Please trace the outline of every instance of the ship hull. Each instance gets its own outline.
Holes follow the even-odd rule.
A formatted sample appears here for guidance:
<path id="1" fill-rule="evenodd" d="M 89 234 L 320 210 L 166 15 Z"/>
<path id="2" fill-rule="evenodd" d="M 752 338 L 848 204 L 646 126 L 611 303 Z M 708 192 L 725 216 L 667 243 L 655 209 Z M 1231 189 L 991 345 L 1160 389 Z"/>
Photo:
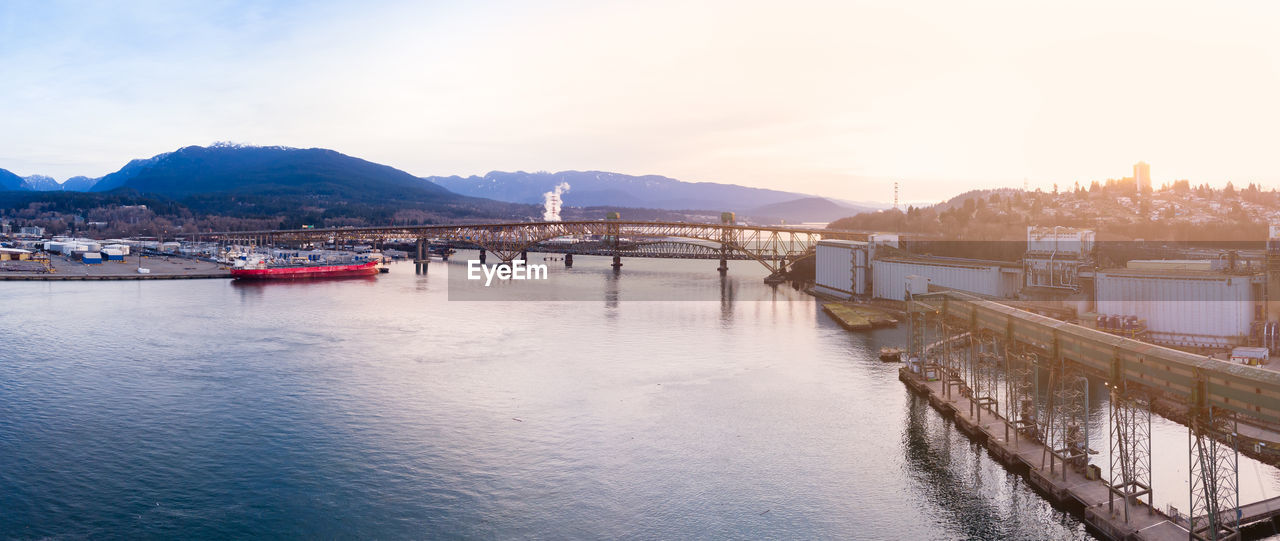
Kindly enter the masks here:
<path id="1" fill-rule="evenodd" d="M 296 280 L 353 277 L 375 275 L 379 272 L 376 260 L 364 263 L 345 265 L 310 266 L 292 267 L 280 267 L 260 269 L 231 269 L 232 278 L 243 280 Z"/>

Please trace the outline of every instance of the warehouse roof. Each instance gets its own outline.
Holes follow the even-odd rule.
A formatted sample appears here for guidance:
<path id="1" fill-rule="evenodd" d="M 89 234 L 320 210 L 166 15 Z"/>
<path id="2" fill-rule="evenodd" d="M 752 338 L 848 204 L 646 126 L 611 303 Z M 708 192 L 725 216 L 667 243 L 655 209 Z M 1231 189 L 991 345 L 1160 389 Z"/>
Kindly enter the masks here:
<path id="1" fill-rule="evenodd" d="M 1190 270 L 1184 269 L 1151 269 L 1114 268 L 1110 269 L 1098 269 L 1096 273 L 1111 276 L 1158 277 L 1218 278 L 1237 277 L 1252 277 L 1256 274 L 1230 274 L 1223 271 Z"/>
<path id="2" fill-rule="evenodd" d="M 903 255 L 877 258 L 882 261 L 921 264 L 943 266 L 988 267 L 995 266 L 1023 269 L 1023 263 L 1015 261 L 1005 261 L 950 257 L 932 256 Z"/>

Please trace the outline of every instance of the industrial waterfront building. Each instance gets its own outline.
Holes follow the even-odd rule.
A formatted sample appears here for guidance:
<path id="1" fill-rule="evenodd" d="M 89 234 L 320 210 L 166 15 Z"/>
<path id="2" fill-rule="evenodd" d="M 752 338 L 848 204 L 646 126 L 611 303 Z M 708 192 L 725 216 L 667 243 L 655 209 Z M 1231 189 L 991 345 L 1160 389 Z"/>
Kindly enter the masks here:
<path id="1" fill-rule="evenodd" d="M 1134 317 L 1143 322 L 1150 341 L 1167 345 L 1198 348 L 1227 348 L 1248 343 L 1257 310 L 1255 306 L 1261 289 L 1261 277 L 1228 274 L 1224 271 L 1146 268 L 1100 269 L 1095 274 L 1095 313 L 1102 315 L 1117 315 L 1123 317 Z"/>
<path id="2" fill-rule="evenodd" d="M 869 261 L 869 242 L 838 240 L 822 240 L 816 244 L 815 287 L 818 293 L 839 298 L 847 298 L 866 295 L 868 291 Z"/>
<path id="3" fill-rule="evenodd" d="M 872 266 L 873 294 L 878 298 L 899 301 L 906 300 L 907 276 L 921 276 L 932 287 L 958 290 L 995 298 L 1014 298 L 1022 287 L 1023 269 L 1015 263 L 969 259 L 933 257 L 929 258 L 895 256 L 875 260 Z"/>
<path id="4" fill-rule="evenodd" d="M 1021 261 L 995 261 L 922 255 L 906 250 L 874 250 L 875 244 L 850 241 L 822 241 L 816 252 L 815 293 L 834 298 L 904 302 L 913 283 L 915 293 L 953 290 L 1025 306 L 1039 306 L 1072 315 L 1083 326 L 1158 344 L 1200 351 L 1220 351 L 1242 346 L 1261 346 L 1280 350 L 1280 312 L 1272 298 L 1280 294 L 1280 241 L 1270 240 L 1265 256 L 1232 252 L 1210 259 L 1127 260 L 1118 268 L 1113 261 L 1099 266 L 1095 233 L 1087 229 L 1028 227 L 1026 251 Z M 1279 228 L 1273 228 L 1272 237 L 1280 233 Z"/>

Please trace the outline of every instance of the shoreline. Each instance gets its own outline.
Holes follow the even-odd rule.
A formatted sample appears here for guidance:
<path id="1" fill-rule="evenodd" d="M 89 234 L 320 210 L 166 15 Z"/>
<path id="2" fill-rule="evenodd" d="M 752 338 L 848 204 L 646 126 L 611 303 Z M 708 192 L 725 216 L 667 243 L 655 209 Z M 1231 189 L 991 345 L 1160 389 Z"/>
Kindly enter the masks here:
<path id="1" fill-rule="evenodd" d="M 93 275 L 45 274 L 16 274 L 6 275 L 0 274 L 0 281 L 85 281 L 124 280 L 173 280 L 196 279 L 232 279 L 232 275 L 225 271 L 220 273 L 163 274 L 145 274 L 119 275 L 111 274 Z"/>
<path id="2" fill-rule="evenodd" d="M 136 255 L 129 257 L 129 261 L 119 260 L 93 264 L 86 264 L 64 257 L 49 257 L 48 266 L 53 272 L 47 272 L 45 265 L 33 260 L 0 262 L 0 281 L 72 281 L 221 279 L 232 279 L 231 272 L 226 268 L 214 262 L 192 258 L 163 254 L 150 255 Z M 137 273 L 139 267 L 146 267 L 151 272 Z"/>

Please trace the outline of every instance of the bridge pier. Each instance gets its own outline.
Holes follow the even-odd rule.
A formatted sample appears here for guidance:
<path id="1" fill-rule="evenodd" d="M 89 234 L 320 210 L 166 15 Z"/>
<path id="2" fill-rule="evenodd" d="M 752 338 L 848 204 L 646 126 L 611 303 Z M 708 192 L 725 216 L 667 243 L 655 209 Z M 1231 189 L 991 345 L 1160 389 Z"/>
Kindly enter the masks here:
<path id="1" fill-rule="evenodd" d="M 786 273 L 786 267 L 787 263 L 784 258 L 778 258 L 774 260 L 777 266 L 775 271 L 764 279 L 764 283 L 771 285 L 777 285 L 785 282 L 787 278 Z"/>
<path id="2" fill-rule="evenodd" d="M 573 265 L 573 254 L 565 254 L 564 263 L 566 268 L 571 268 Z"/>
<path id="3" fill-rule="evenodd" d="M 427 266 L 426 265 L 425 244 L 422 238 L 418 238 L 416 244 L 415 273 L 420 274 L 426 271 Z"/>
<path id="4" fill-rule="evenodd" d="M 727 262 L 727 258 L 722 255 L 719 261 L 719 266 L 717 270 L 722 274 L 727 273 L 728 267 Z"/>
<path id="5" fill-rule="evenodd" d="M 618 255 L 614 255 L 612 261 L 611 267 L 616 270 L 620 270 L 623 265 L 621 261 L 621 257 Z"/>
<path id="6" fill-rule="evenodd" d="M 485 249 L 481 248 L 479 251 L 479 258 L 478 258 L 481 265 L 484 265 L 486 262 L 486 255 L 487 253 Z"/>
<path id="7" fill-rule="evenodd" d="M 528 262 L 528 254 L 527 250 L 522 250 L 520 254 L 520 260 L 526 263 Z"/>

